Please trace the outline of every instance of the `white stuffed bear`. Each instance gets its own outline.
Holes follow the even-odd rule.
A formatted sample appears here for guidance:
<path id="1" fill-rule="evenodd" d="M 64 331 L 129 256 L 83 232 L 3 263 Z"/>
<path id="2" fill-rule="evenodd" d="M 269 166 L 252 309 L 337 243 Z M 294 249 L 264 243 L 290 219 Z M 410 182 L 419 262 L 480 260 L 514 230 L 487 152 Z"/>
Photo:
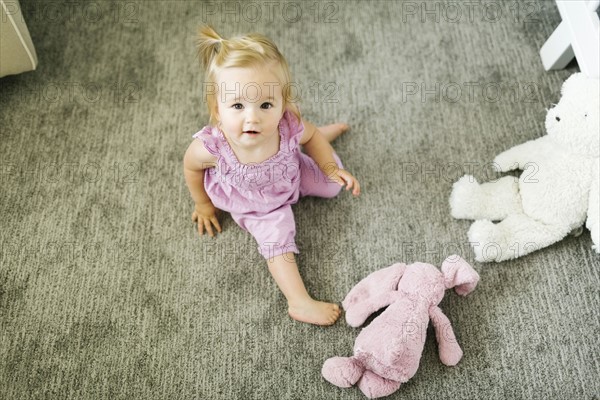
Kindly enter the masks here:
<path id="1" fill-rule="evenodd" d="M 475 220 L 468 231 L 468 238 L 474 250 L 477 261 L 501 261 L 519 257 L 550 245 L 562 239 L 571 232 L 581 232 L 584 222 L 591 233 L 594 251 L 600 253 L 599 193 L 600 169 L 600 89 L 599 80 L 590 78 L 581 73 L 576 73 L 565 81 L 561 91 L 562 97 L 557 105 L 548 111 L 545 122 L 547 135 L 514 147 L 498 155 L 494 160 L 493 167 L 502 172 L 518 169 L 524 170 L 520 177 L 506 176 L 492 182 L 480 184 L 471 176 L 465 175 L 454 184 L 450 199 L 451 214 L 454 218 Z M 495 225 L 492 221 L 502 221 Z"/>

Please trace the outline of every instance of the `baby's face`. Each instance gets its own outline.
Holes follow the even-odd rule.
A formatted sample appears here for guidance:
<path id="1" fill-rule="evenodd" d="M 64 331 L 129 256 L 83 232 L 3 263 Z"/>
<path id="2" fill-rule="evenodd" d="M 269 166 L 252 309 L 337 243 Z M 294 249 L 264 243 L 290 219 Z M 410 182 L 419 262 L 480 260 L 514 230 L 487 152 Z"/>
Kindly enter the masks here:
<path id="1" fill-rule="evenodd" d="M 217 97 L 218 117 L 222 129 L 228 140 L 237 146 L 249 150 L 255 149 L 262 144 L 269 142 L 273 135 L 278 135 L 278 124 L 283 115 L 283 103 L 282 88 L 275 75 L 267 69 L 233 68 L 228 68 L 221 71 L 217 76 L 218 90 Z"/>

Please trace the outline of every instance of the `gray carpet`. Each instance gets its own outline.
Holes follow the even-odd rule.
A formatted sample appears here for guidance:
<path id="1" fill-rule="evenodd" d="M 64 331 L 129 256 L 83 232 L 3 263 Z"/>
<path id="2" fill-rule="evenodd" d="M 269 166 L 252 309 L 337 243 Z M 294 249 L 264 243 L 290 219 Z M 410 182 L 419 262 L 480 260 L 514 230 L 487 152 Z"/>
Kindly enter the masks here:
<path id="1" fill-rule="evenodd" d="M 454 180 L 471 169 L 482 181 L 492 177 L 488 163 L 502 150 L 544 134 L 545 108 L 558 101 L 561 82 L 578 69 L 575 62 L 562 71 L 544 72 L 537 51 L 561 20 L 553 1 L 463 3 L 379 1 L 201 3 L 189 1 L 55 2 L 20 1 L 39 59 L 37 71 L 0 79 L 0 109 L 2 180 L 0 195 L 0 399 L 362 399 L 359 389 L 340 389 L 324 381 L 319 373 L 325 358 L 349 354 L 358 331 L 341 320 L 329 329 L 298 323 L 286 316 L 286 301 L 273 282 L 252 238 L 224 215 L 224 232 L 217 239 L 199 238 L 190 219 L 192 204 L 182 175 L 182 156 L 194 133 L 209 121 L 201 95 L 202 77 L 193 49 L 196 26 L 207 21 L 225 36 L 256 30 L 274 39 L 287 58 L 303 95 L 301 110 L 316 125 L 345 120 L 353 129 L 334 144 L 346 167 L 362 180 L 363 194 L 358 200 L 345 193 L 332 200 L 305 198 L 295 206 L 300 270 L 313 296 L 339 302 L 354 284 L 371 272 L 397 262 L 427 261 L 438 265 L 450 252 L 460 252 L 482 275 L 478 289 L 465 299 L 449 291 L 441 305 L 453 325 L 465 358 L 454 368 L 441 365 L 430 329 L 418 373 L 390 399 L 599 399 L 599 257 L 592 252 L 589 231 L 517 260 L 496 264 L 475 263 L 465 235 L 470 222 L 451 219 L 447 200 Z"/>

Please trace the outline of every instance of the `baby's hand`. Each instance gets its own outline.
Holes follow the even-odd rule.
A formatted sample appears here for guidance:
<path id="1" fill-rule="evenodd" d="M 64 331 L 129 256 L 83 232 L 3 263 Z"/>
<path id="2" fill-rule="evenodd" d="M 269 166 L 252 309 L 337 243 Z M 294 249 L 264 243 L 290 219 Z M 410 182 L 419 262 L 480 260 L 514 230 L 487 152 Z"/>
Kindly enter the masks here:
<path id="1" fill-rule="evenodd" d="M 213 224 L 219 233 L 222 231 L 219 223 L 217 217 L 218 209 L 213 206 L 212 202 L 208 201 L 209 202 L 197 203 L 195 205 L 195 209 L 192 214 L 192 220 L 197 223 L 198 227 L 198 231 L 200 235 L 204 234 L 205 228 L 209 236 L 214 237 Z"/>
<path id="2" fill-rule="evenodd" d="M 351 173 L 346 170 L 337 168 L 329 177 L 329 178 L 337 182 L 342 186 L 347 185 L 346 188 L 347 191 L 351 189 L 354 196 L 358 196 L 360 193 L 360 185 L 358 181 Z"/>

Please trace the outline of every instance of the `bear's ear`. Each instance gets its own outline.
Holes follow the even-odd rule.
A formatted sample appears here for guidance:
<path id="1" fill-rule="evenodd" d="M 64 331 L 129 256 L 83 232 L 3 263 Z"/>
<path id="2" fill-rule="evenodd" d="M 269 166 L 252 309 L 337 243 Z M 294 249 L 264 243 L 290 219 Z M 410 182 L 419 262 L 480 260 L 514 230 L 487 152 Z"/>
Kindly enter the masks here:
<path id="1" fill-rule="evenodd" d="M 586 79 L 585 75 L 580 72 L 579 73 L 575 73 L 570 76 L 563 84 L 561 88 L 561 96 L 565 96 L 577 91 L 577 89 L 582 87 L 582 83 L 584 83 Z"/>
<path id="2" fill-rule="evenodd" d="M 584 102 L 597 100 L 598 96 L 599 80 L 596 78 L 591 78 L 580 72 L 572 75 L 563 83 L 561 90 L 561 97 L 567 97 L 573 100 L 576 99 Z"/>

